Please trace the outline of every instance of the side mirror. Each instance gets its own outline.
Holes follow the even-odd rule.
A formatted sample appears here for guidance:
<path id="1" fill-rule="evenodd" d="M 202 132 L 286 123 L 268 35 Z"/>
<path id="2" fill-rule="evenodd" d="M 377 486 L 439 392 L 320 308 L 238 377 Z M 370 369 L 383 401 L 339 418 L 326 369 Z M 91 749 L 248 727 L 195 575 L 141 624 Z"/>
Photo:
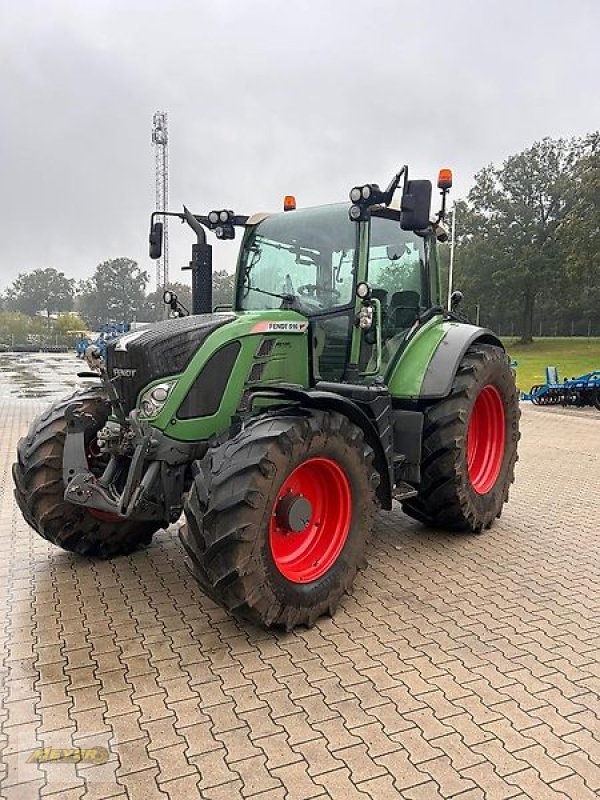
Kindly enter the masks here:
<path id="1" fill-rule="evenodd" d="M 406 183 L 402 194 L 400 223 L 402 230 L 415 231 L 423 230 L 429 227 L 430 220 L 432 185 L 429 180 L 411 180 Z"/>
<path id="2" fill-rule="evenodd" d="M 155 222 L 151 228 L 149 238 L 149 254 L 150 258 L 156 260 L 160 258 L 162 254 L 163 234 L 163 222 Z"/>

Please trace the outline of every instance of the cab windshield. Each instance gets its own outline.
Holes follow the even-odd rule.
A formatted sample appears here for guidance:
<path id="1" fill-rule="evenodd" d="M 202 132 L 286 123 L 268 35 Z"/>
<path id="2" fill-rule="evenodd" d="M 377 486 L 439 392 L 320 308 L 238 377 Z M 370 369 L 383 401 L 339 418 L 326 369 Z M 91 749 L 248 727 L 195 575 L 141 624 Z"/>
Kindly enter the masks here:
<path id="1" fill-rule="evenodd" d="M 283 304 L 290 306 L 309 316 L 325 313 L 354 303 L 354 288 L 355 254 L 358 226 L 349 220 L 347 203 L 281 213 L 265 219 L 247 232 L 240 258 L 236 307 L 241 310 L 260 310 L 281 308 Z"/>

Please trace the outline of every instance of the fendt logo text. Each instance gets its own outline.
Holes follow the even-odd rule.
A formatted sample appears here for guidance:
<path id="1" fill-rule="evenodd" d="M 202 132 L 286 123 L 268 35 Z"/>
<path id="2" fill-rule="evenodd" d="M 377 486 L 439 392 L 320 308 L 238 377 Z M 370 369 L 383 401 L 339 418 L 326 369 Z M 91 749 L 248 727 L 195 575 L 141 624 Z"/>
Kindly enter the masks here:
<path id="1" fill-rule="evenodd" d="M 113 371 L 114 377 L 130 378 L 134 377 L 137 371 L 135 368 L 114 368 Z"/>

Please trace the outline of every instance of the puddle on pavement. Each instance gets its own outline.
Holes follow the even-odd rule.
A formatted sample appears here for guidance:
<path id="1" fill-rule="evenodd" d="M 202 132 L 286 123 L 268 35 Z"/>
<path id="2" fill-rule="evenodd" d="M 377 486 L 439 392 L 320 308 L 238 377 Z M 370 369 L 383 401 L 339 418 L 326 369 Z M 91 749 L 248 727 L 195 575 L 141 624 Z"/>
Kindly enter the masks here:
<path id="1" fill-rule="evenodd" d="M 23 353 L 0 353 L 0 398 L 47 398 L 51 400 L 66 395 L 77 386 L 88 384 L 89 380 L 77 378 L 77 372 L 87 367 L 74 353 L 57 354 Z"/>

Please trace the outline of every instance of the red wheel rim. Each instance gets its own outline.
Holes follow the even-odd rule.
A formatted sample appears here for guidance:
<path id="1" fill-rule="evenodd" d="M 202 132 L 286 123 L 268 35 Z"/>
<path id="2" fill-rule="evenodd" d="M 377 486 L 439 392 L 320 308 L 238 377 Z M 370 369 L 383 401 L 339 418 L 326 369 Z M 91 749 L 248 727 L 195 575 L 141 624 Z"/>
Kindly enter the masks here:
<path id="1" fill-rule="evenodd" d="M 482 495 L 488 493 L 494 487 L 502 466 L 504 455 L 506 438 L 504 405 L 500 394 L 497 388 L 491 384 L 484 387 L 478 395 L 472 410 L 467 435 L 467 460 L 468 472 L 472 487 L 477 493 Z"/>
<path id="2" fill-rule="evenodd" d="M 291 582 L 304 584 L 316 580 L 322 576 L 334 565 L 344 546 L 348 536 L 352 514 L 352 496 L 350 484 L 344 470 L 333 460 L 322 457 L 315 457 L 303 462 L 287 477 L 279 491 L 272 510 L 269 531 L 271 552 L 275 565 L 283 576 Z M 301 530 L 294 530 L 280 518 L 281 504 L 285 497 L 287 501 L 300 499 L 311 504 L 307 525 Z"/>
<path id="3" fill-rule="evenodd" d="M 118 514 L 104 511 L 97 509 L 86 507 L 87 512 L 93 517 L 98 520 L 106 522 L 124 522 L 125 518 Z M 86 454 L 88 465 L 91 470 L 94 465 L 94 463 L 102 454 L 96 438 L 94 438 L 88 443 Z"/>

